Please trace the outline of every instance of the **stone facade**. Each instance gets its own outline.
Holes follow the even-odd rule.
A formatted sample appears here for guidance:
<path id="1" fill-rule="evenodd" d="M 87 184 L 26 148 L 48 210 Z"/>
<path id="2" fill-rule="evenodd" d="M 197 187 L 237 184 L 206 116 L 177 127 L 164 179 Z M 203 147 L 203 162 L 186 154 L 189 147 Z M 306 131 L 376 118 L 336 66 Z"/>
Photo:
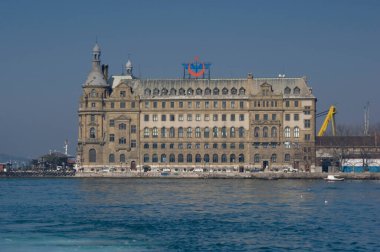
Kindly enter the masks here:
<path id="1" fill-rule="evenodd" d="M 169 169 L 179 171 L 200 170 L 235 170 L 244 171 L 256 169 L 279 169 L 290 166 L 306 170 L 314 167 L 315 159 L 315 117 L 316 99 L 304 78 L 255 78 L 250 74 L 244 79 L 206 79 L 144 80 L 135 78 L 132 73 L 132 65 L 129 60 L 126 66 L 126 74 L 108 78 L 108 68 L 100 65 L 100 48 L 96 45 L 93 51 L 93 66 L 88 78 L 83 87 L 79 110 L 78 165 L 84 171 L 92 171 L 107 168 L 111 168 L 120 171 L 164 170 Z"/>

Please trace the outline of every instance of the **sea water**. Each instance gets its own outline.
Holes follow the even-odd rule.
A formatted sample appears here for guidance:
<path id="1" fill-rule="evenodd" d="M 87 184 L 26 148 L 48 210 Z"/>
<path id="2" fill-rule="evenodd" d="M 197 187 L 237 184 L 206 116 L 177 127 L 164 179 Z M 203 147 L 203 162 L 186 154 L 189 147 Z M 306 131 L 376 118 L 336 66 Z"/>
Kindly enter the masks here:
<path id="1" fill-rule="evenodd" d="M 327 182 L 320 180 L 281 180 L 271 181 L 244 179 L 122 179 L 84 178 L 44 178 L 36 179 L 0 179 L 0 251 L 289 251 L 380 251 L 380 181 L 359 181 Z"/>

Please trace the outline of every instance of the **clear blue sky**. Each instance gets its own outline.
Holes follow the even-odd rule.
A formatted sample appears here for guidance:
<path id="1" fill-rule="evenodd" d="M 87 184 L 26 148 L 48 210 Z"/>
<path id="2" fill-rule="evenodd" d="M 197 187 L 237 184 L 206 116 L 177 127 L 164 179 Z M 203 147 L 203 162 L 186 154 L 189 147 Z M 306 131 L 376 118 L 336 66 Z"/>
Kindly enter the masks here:
<path id="1" fill-rule="evenodd" d="M 338 107 L 338 121 L 344 123 L 363 124 L 363 107 L 368 100 L 371 104 L 371 123 L 379 122 L 380 102 L 379 60 L 380 56 L 380 1 L 371 0 L 341 1 L 268 0 L 256 1 L 196 1 L 152 1 L 36 1 L 1 0 L 0 5 L 0 82 L 1 86 L 0 107 L 0 153 L 5 153 L 33 157 L 47 152 L 51 149 L 62 150 L 64 139 L 69 138 L 71 154 L 75 152 L 78 122 L 77 117 L 78 100 L 81 93 L 81 87 L 91 67 L 91 50 L 97 37 L 102 50 L 102 62 L 110 65 L 110 73 L 117 74 L 121 72 L 121 65 L 126 63 L 129 53 L 135 66 L 135 72 L 143 77 L 162 78 L 175 78 L 181 75 L 181 63 L 193 59 L 197 54 L 202 59 L 213 63 L 212 77 L 245 77 L 249 71 L 258 77 L 273 77 L 283 72 L 289 77 L 307 76 L 317 98 L 319 111 L 326 110 L 332 103 Z"/>

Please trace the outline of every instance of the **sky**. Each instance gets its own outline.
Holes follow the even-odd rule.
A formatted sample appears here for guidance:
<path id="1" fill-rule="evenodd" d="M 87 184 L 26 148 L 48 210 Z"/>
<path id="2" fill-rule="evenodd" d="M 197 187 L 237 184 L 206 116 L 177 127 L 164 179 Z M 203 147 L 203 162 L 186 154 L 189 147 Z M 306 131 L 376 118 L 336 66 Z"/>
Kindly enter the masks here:
<path id="1" fill-rule="evenodd" d="M 91 51 L 97 39 L 102 51 L 102 63 L 110 64 L 110 74 L 119 74 L 128 57 L 133 61 L 135 75 L 145 78 L 180 78 L 182 73 L 181 63 L 191 61 L 195 56 L 212 63 L 212 78 L 245 78 L 250 72 L 256 77 L 276 77 L 280 73 L 290 77 L 307 76 L 308 82 L 318 100 L 317 113 L 326 110 L 333 104 L 337 107 L 337 123 L 363 125 L 364 105 L 370 101 L 370 125 L 379 122 L 380 104 L 379 60 L 380 56 L 380 1 L 340 0 L 331 1 L 277 0 L 218 1 L 204 0 L 181 1 L 177 0 L 127 1 L 70 0 L 60 1 L 1 0 L 0 5 L 0 153 L 4 153 L 33 158 L 52 150 L 63 151 L 64 140 L 69 139 L 69 153 L 75 154 L 78 124 L 77 111 L 83 84 L 91 68 Z"/>

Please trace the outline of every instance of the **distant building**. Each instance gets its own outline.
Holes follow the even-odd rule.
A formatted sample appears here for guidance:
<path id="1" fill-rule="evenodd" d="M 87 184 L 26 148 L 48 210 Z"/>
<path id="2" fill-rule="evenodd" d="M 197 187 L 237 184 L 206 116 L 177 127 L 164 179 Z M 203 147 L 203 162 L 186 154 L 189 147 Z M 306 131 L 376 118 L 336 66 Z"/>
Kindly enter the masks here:
<path id="1" fill-rule="evenodd" d="M 108 67 L 100 63 L 101 50 L 96 44 L 93 49 L 92 69 L 83 85 L 83 93 L 80 99 L 78 116 L 79 120 L 77 159 L 79 169 L 83 171 L 95 171 L 109 166 L 119 171 L 134 170 L 141 171 L 145 166 L 155 170 L 171 169 L 181 171 L 196 169 L 210 170 L 235 169 L 242 171 L 254 169 L 279 169 L 289 166 L 307 170 L 315 167 L 315 111 L 316 99 L 307 83 L 305 78 L 255 78 L 249 73 L 247 78 L 235 79 L 221 79 L 201 78 L 169 79 L 138 79 L 133 74 L 133 67 L 130 60 L 126 65 L 125 74 L 108 77 Z"/>

